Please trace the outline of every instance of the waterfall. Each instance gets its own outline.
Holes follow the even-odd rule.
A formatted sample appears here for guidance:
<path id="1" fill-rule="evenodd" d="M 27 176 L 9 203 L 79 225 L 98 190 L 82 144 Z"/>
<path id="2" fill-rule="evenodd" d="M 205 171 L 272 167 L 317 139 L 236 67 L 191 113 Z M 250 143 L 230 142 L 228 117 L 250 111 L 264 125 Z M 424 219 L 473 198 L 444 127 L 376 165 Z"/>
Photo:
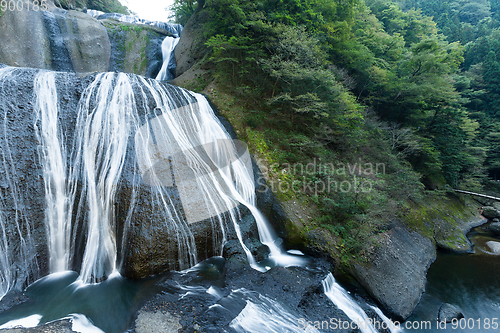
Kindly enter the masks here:
<path id="1" fill-rule="evenodd" d="M 42 167 L 46 201 L 45 216 L 45 223 L 47 231 L 50 266 L 51 273 L 69 270 L 70 244 L 71 220 L 69 207 L 70 200 L 66 186 L 67 180 L 66 151 L 58 119 L 59 114 L 58 107 L 58 99 L 55 81 L 54 73 L 42 71 L 36 75 L 34 85 L 34 93 L 36 97 L 35 108 L 35 117 L 34 128 L 39 144 L 38 155 Z"/>
<path id="2" fill-rule="evenodd" d="M 8 292 L 11 286 L 12 280 L 11 264 L 10 260 L 9 251 L 9 247 L 6 229 L 6 222 L 4 218 L 2 213 L 0 216 L 0 226 L 1 230 L 0 239 L 0 301 L 7 292 Z"/>
<path id="3" fill-rule="evenodd" d="M 226 227 L 223 217 L 226 213 L 236 229 L 238 224 L 238 215 L 235 209 L 239 203 L 229 193 L 243 193 L 241 200 L 247 200 L 254 191 L 254 184 L 247 167 L 239 159 L 231 160 L 236 154 L 234 144 L 214 114 L 206 100 L 200 95 L 194 95 L 194 102 L 178 108 L 176 99 L 193 100 L 193 95 L 181 89 L 181 96 L 177 96 L 157 82 L 138 77 L 131 78 L 124 74 L 98 74 L 95 81 L 85 90 L 79 106 L 75 149 L 72 157 L 69 180 L 73 185 L 81 176 L 84 180 L 82 197 L 86 198 L 80 211 L 87 209 L 88 232 L 81 272 L 81 279 L 86 282 L 97 282 L 117 269 L 116 219 L 113 207 L 115 192 L 126 159 L 129 136 L 134 136 L 137 161 L 143 180 L 154 189 L 165 218 L 165 228 L 169 228 L 176 237 L 179 245 L 179 267 L 183 269 L 193 266 L 197 261 L 194 239 L 188 224 L 210 218 L 214 219 L 216 228 L 223 233 L 218 254 L 222 255 L 222 247 L 226 240 Z M 154 109 L 157 114 L 140 119 L 135 104 L 146 101 L 148 96 L 152 96 L 156 104 Z M 179 189 L 185 217 L 180 216 L 177 208 L 162 188 L 174 184 Z M 131 219 L 134 213 L 134 203 L 129 208 Z M 173 170 L 173 182 L 171 178 L 172 171 L 162 174 L 164 169 Z M 139 87 L 134 94 L 132 86 Z M 128 231 L 129 226 L 125 226 L 124 233 Z M 195 147 L 208 147 L 200 150 Z"/>
<path id="4" fill-rule="evenodd" d="M 238 214 L 234 211 L 239 202 L 231 196 L 230 192 L 242 192 L 244 196 L 254 195 L 254 183 L 251 174 L 251 166 L 245 165 L 240 159 L 230 162 L 237 155 L 235 146 L 204 97 L 198 94 L 193 94 L 183 90 L 184 98 L 188 100 L 194 96 L 196 102 L 187 105 L 181 108 L 173 108 L 171 98 L 157 81 L 147 81 L 141 78 L 143 85 L 152 95 L 158 108 L 163 111 L 157 125 L 153 125 L 156 140 L 159 144 L 156 151 L 160 156 L 160 160 L 172 160 L 176 184 L 180 192 L 186 217 L 192 222 L 212 217 L 222 232 L 220 243 L 219 255 L 222 255 L 222 247 L 226 240 L 226 229 L 222 215 L 227 213 L 237 233 L 239 239 L 249 259 L 251 265 L 255 265 L 255 261 L 247 247 L 244 245 L 238 225 Z M 152 163 L 147 170 L 153 169 L 156 175 L 155 180 L 159 185 L 163 179 L 157 171 L 159 163 L 156 163 L 154 169 Z M 203 149 L 202 153 L 194 147 L 208 147 L 208 150 Z M 151 153 L 146 160 L 155 161 Z M 141 149 L 147 152 L 149 149 Z M 191 264 L 182 268 L 188 268 Z"/>
<path id="5" fill-rule="evenodd" d="M 339 285 L 331 273 L 322 281 L 325 294 L 332 302 L 350 318 L 351 323 L 355 323 L 358 329 L 363 333 L 378 333 L 374 326 L 374 320 L 368 317 L 365 312 L 348 293 L 348 292 Z M 400 332 L 402 330 L 399 328 L 377 308 L 373 306 L 370 307 L 379 315 L 382 320 L 382 324 L 378 325 L 385 329 L 385 328 L 389 329 L 392 333 Z"/>
<path id="6" fill-rule="evenodd" d="M 47 32 L 49 36 L 48 40 L 49 42 L 51 58 L 51 67 L 53 70 L 70 72 L 74 71 L 73 68 L 72 62 L 65 44 L 63 36 L 55 15 L 49 11 L 43 11 L 44 24 Z"/>
<path id="7" fill-rule="evenodd" d="M 86 90 L 78 109 L 77 130 L 76 139 L 77 143 L 72 165 L 72 174 L 70 179 L 75 183 L 78 175 L 83 175 L 84 181 L 84 191 L 86 199 L 88 226 L 87 240 L 80 275 L 82 280 L 86 282 L 95 282 L 108 276 L 116 270 L 116 254 L 115 217 L 114 204 L 117 185 L 124 164 L 129 135 L 131 128 L 137 121 L 132 88 L 127 76 L 123 74 L 118 74 L 115 81 L 115 75 L 110 73 L 98 75 L 96 79 Z M 91 106 L 91 98 L 95 98 L 95 105 Z"/>
<path id="8" fill-rule="evenodd" d="M 181 38 L 166 37 L 162 43 L 162 49 L 163 63 L 161 69 L 158 74 L 156 78 L 158 80 L 170 80 L 175 78 L 173 71 L 176 67 L 174 51 L 176 46 Z"/>
<path id="9" fill-rule="evenodd" d="M 352 322 L 355 322 L 362 333 L 377 333 L 377 332 L 370 323 L 370 320 L 366 314 L 362 309 L 352 298 L 335 280 L 335 279 L 331 273 L 322 282 L 325 294 L 333 303 L 349 317 Z"/>
<path id="10" fill-rule="evenodd" d="M 263 332 L 270 333 L 298 333 L 302 332 L 313 333 L 319 333 L 319 330 L 307 324 L 304 318 L 299 318 L 288 311 L 278 302 L 272 299 L 254 292 L 250 292 L 244 289 L 240 289 L 232 292 L 232 294 L 243 294 L 246 298 L 246 305 L 236 318 L 231 321 L 229 326 L 237 332 L 246 333 L 259 333 Z"/>
<path id="11" fill-rule="evenodd" d="M 3 163 L 0 175 L 0 235 L 0 291 L 3 296 L 12 286 L 17 274 L 12 269 L 14 261 L 21 262 L 27 274 L 32 271 L 30 264 L 35 258 L 30 234 L 31 222 L 45 227 L 50 273 L 79 268 L 81 281 L 88 283 L 100 282 L 121 269 L 127 242 L 138 226 L 134 221 L 141 212 L 141 195 L 149 193 L 156 224 L 172 238 L 173 249 L 171 269 L 186 269 L 198 263 L 198 252 L 192 226 L 200 221 L 212 228 L 211 254 L 221 256 L 230 228 L 234 230 L 251 266 L 261 271 L 269 269 L 258 265 L 245 243 L 239 227 L 241 216 L 239 208 L 244 206 L 254 215 L 261 241 L 271 249 L 270 259 L 281 266 L 302 265 L 305 259 L 284 253 L 274 244 L 275 238 L 265 219 L 255 206 L 256 200 L 252 164 L 246 145 L 230 137 L 203 96 L 135 75 L 108 73 L 97 74 L 92 82 L 85 87 L 79 98 L 76 108 L 62 112 L 56 83 L 59 77 L 66 75 L 48 71 L 33 71 L 33 112 L 26 108 L 13 128 L 7 114 L 11 100 L 3 99 L 0 105 L 5 111 L 1 155 Z M 25 149 L 12 140 L 10 130 L 15 131 L 20 126 L 27 127 L 21 133 L 35 141 L 36 155 L 28 170 L 25 163 L 19 171 L 9 148 L 10 144 L 16 144 L 15 154 L 25 154 Z M 26 75 L 26 69 L 1 68 L 0 73 L 0 89 L 3 96 L 14 96 L 18 93 L 15 87 L 7 84 L 18 73 Z M 42 216 L 29 209 L 29 219 L 24 215 L 25 205 L 31 203 L 23 196 L 37 193 L 36 203 Z M 118 217 L 116 203 L 122 195 L 122 183 L 127 185 L 127 203 Z M 30 170 L 40 177 L 29 177 L 29 184 L 19 180 Z M 33 117 L 29 125 L 22 122 L 27 117 Z M 43 195 L 37 194 L 38 185 Z M 10 212 L 5 207 L 16 208 Z M 16 174 L 22 169 L 23 175 Z"/>

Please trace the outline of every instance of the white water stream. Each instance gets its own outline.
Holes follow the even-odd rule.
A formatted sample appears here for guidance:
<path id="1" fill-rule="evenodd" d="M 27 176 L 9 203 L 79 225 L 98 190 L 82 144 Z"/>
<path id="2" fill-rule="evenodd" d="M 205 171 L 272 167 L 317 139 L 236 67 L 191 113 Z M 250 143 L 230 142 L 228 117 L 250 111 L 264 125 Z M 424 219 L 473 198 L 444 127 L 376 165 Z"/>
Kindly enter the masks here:
<path id="1" fill-rule="evenodd" d="M 106 73 L 98 74 L 93 82 L 84 91 L 79 101 L 73 142 L 67 142 L 61 128 L 55 72 L 41 71 L 34 78 L 35 114 L 33 124 L 39 145 L 38 158 L 42 168 L 45 193 L 45 216 L 51 272 L 59 272 L 71 268 L 77 237 L 73 212 L 77 211 L 76 219 L 85 219 L 86 243 L 81 264 L 80 279 L 87 283 L 100 282 L 118 269 L 117 253 L 122 244 L 117 244 L 117 239 L 125 240 L 134 214 L 135 202 L 131 202 L 122 235 L 117 235 L 117 222 L 115 212 L 116 193 L 126 162 L 137 159 L 135 170 L 152 189 L 159 204 L 158 208 L 165 217 L 165 226 L 177 239 L 179 269 L 190 268 L 198 262 L 195 241 L 188 224 L 212 218 L 213 226 L 223 237 L 214 240 L 217 244 L 216 255 L 222 255 L 222 248 L 227 239 L 227 222 L 231 223 L 252 267 L 264 271 L 270 268 L 258 266 L 244 242 L 239 229 L 239 205 L 245 205 L 256 219 L 260 240 L 271 249 L 270 259 L 278 266 L 302 265 L 306 261 L 300 257 L 283 252 L 275 243 L 275 238 L 263 216 L 255 206 L 255 189 L 250 157 L 246 149 L 237 148 L 203 96 L 180 89 L 169 89 L 157 81 L 124 74 Z M 184 213 L 182 217 L 170 197 L 162 190 L 163 186 L 175 186 L 179 193 Z M 153 97 L 155 114 L 140 114 L 136 105 L 148 101 L 148 95 Z M 130 149 L 131 138 L 134 138 L 135 151 Z M 0 264 L 9 260 L 5 255 L 0 258 Z M 179 101 L 191 101 L 187 104 L 179 106 Z M 142 104 L 142 110 L 147 110 L 149 106 Z"/>
<path id="2" fill-rule="evenodd" d="M 156 79 L 161 81 L 174 79 L 174 76 L 170 73 L 169 69 L 175 65 L 175 58 L 174 51 L 180 39 L 180 38 L 169 37 L 165 37 L 162 43 L 162 51 L 163 63 L 161 68 L 156 78 Z"/>
<path id="3" fill-rule="evenodd" d="M 70 243 L 71 231 L 70 200 L 68 196 L 67 181 L 66 151 L 58 119 L 59 115 L 57 94 L 54 74 L 50 72 L 41 72 L 36 77 L 34 82 L 36 95 L 34 129 L 39 142 L 38 154 L 43 170 L 46 203 L 45 214 L 45 224 L 47 229 L 50 266 L 50 273 L 69 270 Z"/>
<path id="4" fill-rule="evenodd" d="M 379 332 L 374 328 L 375 321 L 367 316 L 365 312 L 349 294 L 349 293 L 336 282 L 331 272 L 322 282 L 325 294 L 333 303 L 349 317 L 353 326 L 350 328 L 358 328 L 363 333 L 375 333 Z M 402 332 L 392 321 L 383 314 L 381 310 L 376 307 L 372 306 L 371 307 L 380 317 L 381 327 L 389 329 L 391 333 Z"/>

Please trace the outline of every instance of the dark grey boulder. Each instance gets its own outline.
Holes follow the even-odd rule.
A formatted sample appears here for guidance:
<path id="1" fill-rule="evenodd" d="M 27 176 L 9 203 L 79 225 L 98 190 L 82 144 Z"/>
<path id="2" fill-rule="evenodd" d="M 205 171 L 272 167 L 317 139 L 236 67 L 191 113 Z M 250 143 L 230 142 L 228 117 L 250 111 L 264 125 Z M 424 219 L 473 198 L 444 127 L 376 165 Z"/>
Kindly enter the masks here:
<path id="1" fill-rule="evenodd" d="M 489 230 L 493 233 L 498 236 L 500 236 L 500 222 L 494 222 L 489 225 Z"/>
<path id="2" fill-rule="evenodd" d="M 438 314 L 438 321 L 443 322 L 450 323 L 454 319 L 459 319 L 464 318 L 464 316 L 461 309 L 458 307 L 454 305 L 447 303 L 443 303 L 439 309 Z"/>
<path id="3" fill-rule="evenodd" d="M 482 208 L 482 214 L 485 218 L 490 219 L 496 218 L 500 217 L 500 211 L 491 206 L 486 206 Z"/>
<path id="4" fill-rule="evenodd" d="M 193 14 L 184 27 L 181 35 L 180 40 L 175 49 L 175 57 L 177 62 L 176 73 L 176 77 L 180 76 L 192 67 L 208 53 L 208 49 L 205 45 L 206 38 L 203 33 L 203 24 L 207 19 L 206 14 L 203 10 L 202 12 L 197 12 Z"/>
<path id="5" fill-rule="evenodd" d="M 358 281 L 382 306 L 390 315 L 399 320 L 404 320 L 408 318 L 417 305 L 425 288 L 426 278 L 426 273 L 430 265 L 435 259 L 436 253 L 434 244 L 427 238 L 416 232 L 409 231 L 403 227 L 397 225 L 386 233 L 381 245 L 374 250 L 373 254 L 369 257 L 370 265 L 366 267 L 358 264 L 353 267 L 353 273 Z"/>

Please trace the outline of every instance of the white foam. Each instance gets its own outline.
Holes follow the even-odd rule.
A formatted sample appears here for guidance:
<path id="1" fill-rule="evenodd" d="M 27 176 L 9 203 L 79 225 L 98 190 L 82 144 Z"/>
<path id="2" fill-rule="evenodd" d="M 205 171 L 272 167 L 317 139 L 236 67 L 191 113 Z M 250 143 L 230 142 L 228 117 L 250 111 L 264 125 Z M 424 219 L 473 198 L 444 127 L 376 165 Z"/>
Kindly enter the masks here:
<path id="1" fill-rule="evenodd" d="M 362 333 L 378 333 L 371 324 L 371 321 L 363 310 L 348 293 L 348 292 L 339 285 L 335 280 L 331 272 L 322 282 L 326 296 L 341 310 L 349 317 L 352 322 L 356 323 Z"/>
<path id="2" fill-rule="evenodd" d="M 72 328 L 73 331 L 83 333 L 104 333 L 104 331 L 103 331 L 94 325 L 93 324 L 85 315 L 81 314 L 71 314 Z"/>
<path id="3" fill-rule="evenodd" d="M 0 329 L 18 328 L 22 327 L 23 328 L 29 328 L 36 327 L 39 323 L 43 315 L 35 314 L 24 318 L 13 320 L 10 321 L 0 326 Z"/>
<path id="4" fill-rule="evenodd" d="M 251 333 L 301 333 L 305 332 L 314 333 L 319 332 L 315 327 L 305 325 L 305 321 L 295 316 L 289 312 L 279 303 L 265 296 L 259 295 L 258 299 L 247 300 L 245 308 L 241 311 L 239 315 L 231 321 L 230 326 L 238 332 Z"/>

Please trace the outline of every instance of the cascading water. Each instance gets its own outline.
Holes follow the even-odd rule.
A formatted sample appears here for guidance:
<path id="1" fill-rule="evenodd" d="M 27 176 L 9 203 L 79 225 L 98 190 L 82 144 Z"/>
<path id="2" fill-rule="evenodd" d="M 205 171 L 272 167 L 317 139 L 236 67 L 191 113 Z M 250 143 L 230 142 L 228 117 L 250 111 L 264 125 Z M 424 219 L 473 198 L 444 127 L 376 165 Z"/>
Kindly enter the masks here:
<path id="1" fill-rule="evenodd" d="M 61 32 L 61 29 L 57 21 L 55 14 L 49 11 L 43 11 L 43 15 L 44 19 L 45 27 L 49 36 L 48 40 L 49 42 L 52 66 L 52 69 L 59 71 L 64 71 L 69 72 L 73 71 L 73 66 L 66 46 L 64 40 L 64 38 Z"/>
<path id="2" fill-rule="evenodd" d="M 239 315 L 230 322 L 230 327 L 238 332 L 245 333 L 258 333 L 262 332 L 271 333 L 298 333 L 302 332 L 313 333 L 319 333 L 320 331 L 311 326 L 302 325 L 304 318 L 299 318 L 288 311 L 279 303 L 267 297 L 242 289 L 232 292 L 242 294 L 246 296 L 246 305 Z"/>
<path id="3" fill-rule="evenodd" d="M 99 74 L 95 81 L 87 88 L 83 101 L 79 106 L 77 123 L 76 148 L 73 158 L 71 179 L 74 183 L 81 174 L 85 180 L 84 194 L 88 211 L 88 230 L 87 241 L 80 274 L 83 281 L 88 282 L 95 282 L 108 276 L 116 270 L 116 237 L 114 233 L 116 221 L 114 207 L 116 188 L 123 166 L 125 159 L 129 133 L 136 116 L 136 110 L 133 103 L 133 91 L 126 75 L 120 74 L 115 79 L 114 74 Z M 96 103 L 93 108 L 90 103 L 90 98 L 95 98 Z"/>
<path id="4" fill-rule="evenodd" d="M 181 38 L 166 37 L 162 43 L 162 49 L 163 63 L 161 68 L 156 78 L 158 80 L 170 80 L 176 77 L 172 72 L 175 68 L 175 59 L 174 50 L 180 39 Z"/>
<path id="5" fill-rule="evenodd" d="M 279 265 L 301 264 L 303 259 L 281 253 L 263 217 L 255 207 L 255 189 L 248 152 L 241 154 L 214 114 L 204 97 L 181 90 L 170 91 L 156 81 L 114 73 L 99 74 L 83 93 L 77 108 L 77 118 L 73 142 L 66 142 L 60 122 L 55 73 L 42 71 L 36 75 L 34 82 L 35 111 L 34 128 L 39 145 L 38 154 L 43 174 L 45 193 L 45 215 L 51 272 L 63 271 L 75 266 L 77 233 L 83 229 L 86 233 L 84 251 L 81 261 L 80 280 L 92 283 L 99 282 L 117 270 L 117 253 L 124 247 L 136 207 L 132 199 L 124 228 L 118 228 L 114 206 L 116 191 L 121 180 L 124 165 L 134 151 L 138 165 L 136 170 L 142 177 L 136 177 L 131 197 L 134 198 L 139 182 L 146 182 L 152 189 L 160 210 L 164 216 L 164 225 L 178 241 L 178 267 L 185 270 L 198 262 L 195 241 L 189 225 L 208 218 L 217 231 L 213 233 L 217 256 L 222 254 L 223 246 L 227 240 L 227 221 L 232 225 L 252 267 L 262 270 L 255 262 L 240 233 L 238 205 L 244 204 L 254 215 L 262 241 L 271 248 L 271 257 Z M 165 186 L 175 186 L 178 190 L 183 208 L 182 214 L 165 190 Z M 154 99 L 153 113 L 140 115 L 135 106 L 140 102 L 145 110 L 149 95 Z M 130 151 L 131 137 L 135 138 L 135 150 Z M 85 221 L 83 227 L 76 227 L 81 221 Z M 180 101 L 184 101 L 184 106 L 178 107 Z M 123 243 L 117 244 L 119 238 Z"/>
<path id="6" fill-rule="evenodd" d="M 142 24 L 154 26 L 168 31 L 173 37 L 169 36 L 165 37 L 161 45 L 163 62 L 161 68 L 156 77 L 157 80 L 171 80 L 175 78 L 175 72 L 176 64 L 174 52 L 176 46 L 180 40 L 180 36 L 183 28 L 183 26 L 179 24 L 145 20 L 131 15 L 127 15 L 116 13 L 106 13 L 95 10 L 87 10 L 86 13 L 91 16 L 99 20 L 108 19 L 114 19 L 123 22 L 134 24 Z"/>
<path id="7" fill-rule="evenodd" d="M 35 119 L 34 126 L 39 145 L 38 153 L 40 162 L 43 168 L 43 174 L 46 204 L 45 213 L 45 224 L 47 229 L 50 266 L 51 273 L 69 270 L 71 224 L 70 207 L 70 199 L 68 194 L 67 183 L 66 149 L 59 124 L 58 99 L 55 81 L 54 72 L 41 72 L 35 77 L 34 88 L 36 97 L 35 108 Z"/>
<path id="8" fill-rule="evenodd" d="M 373 324 L 375 322 L 367 316 L 365 312 L 348 293 L 347 291 L 338 284 L 332 274 L 330 273 L 322 282 L 325 293 L 330 300 L 349 317 L 352 323 L 363 333 L 378 333 Z M 371 306 L 372 309 L 379 315 L 384 324 L 379 326 L 386 328 L 392 333 L 402 332 L 401 330 L 385 316 L 383 314 L 378 308 Z"/>
<path id="9" fill-rule="evenodd" d="M 1 239 L 0 240 L 0 299 L 8 292 L 11 286 L 12 281 L 12 273 L 10 267 L 9 246 L 7 238 L 6 227 L 6 223 L 3 217 L 3 213 L 0 216 Z"/>

